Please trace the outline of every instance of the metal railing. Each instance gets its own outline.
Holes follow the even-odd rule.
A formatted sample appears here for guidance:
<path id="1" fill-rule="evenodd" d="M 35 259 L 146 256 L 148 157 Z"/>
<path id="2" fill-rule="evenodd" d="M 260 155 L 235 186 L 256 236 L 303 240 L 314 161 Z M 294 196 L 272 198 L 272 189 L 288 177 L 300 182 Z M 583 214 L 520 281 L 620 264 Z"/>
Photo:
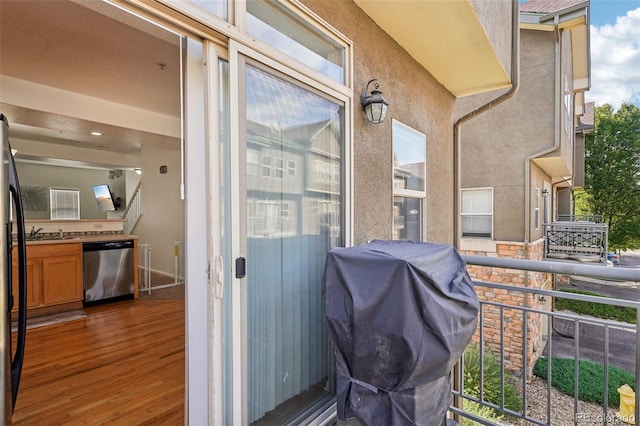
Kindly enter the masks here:
<path id="1" fill-rule="evenodd" d="M 544 224 L 544 236 L 545 240 L 544 251 L 545 258 L 550 259 L 564 259 L 569 260 L 606 263 L 608 247 L 608 226 L 601 223 L 571 222 L 554 222 Z"/>
<path id="2" fill-rule="evenodd" d="M 634 366 L 635 382 L 631 384 L 637 392 L 640 388 L 640 338 L 640 302 L 535 288 L 484 282 L 473 282 L 479 292 L 502 292 L 529 296 L 532 303 L 506 303 L 502 300 L 481 297 L 477 342 L 479 346 L 479 387 L 474 394 L 464 387 L 464 362 L 460 363 L 460 370 L 454 379 L 457 386 L 453 393 L 458 401 L 450 406 L 450 415 L 459 420 L 468 419 L 484 425 L 499 424 L 473 414 L 464 408 L 464 401 L 471 401 L 494 410 L 514 419 L 538 425 L 548 425 L 552 423 L 554 409 L 551 390 L 552 386 L 554 343 L 552 333 L 558 322 L 563 322 L 566 329 L 573 330 L 574 338 L 572 355 L 574 375 L 573 417 L 553 424 L 581 424 L 590 419 L 589 424 L 607 424 L 616 417 L 617 407 L 609 407 L 609 375 L 604 373 L 609 371 L 611 357 L 630 355 L 614 353 L 610 336 L 612 330 L 626 330 L 633 341 L 632 346 L 636 353 L 629 356 Z M 533 272 L 623 282 L 640 282 L 640 270 L 629 268 L 608 268 L 604 266 L 557 262 L 463 255 L 467 264 L 528 273 Z M 603 401 L 600 414 L 587 418 L 579 410 L 579 391 L 581 384 L 579 380 L 581 348 L 580 344 L 581 330 L 588 327 L 600 329 L 604 335 L 602 353 L 603 365 Z M 529 367 L 534 361 L 531 357 L 531 345 L 537 343 L 529 335 L 535 328 L 535 321 L 540 325 L 546 323 L 549 332 L 544 350 L 547 356 L 542 361 L 546 366 L 546 414 L 537 417 L 527 411 L 530 374 Z M 563 298 L 598 304 L 635 309 L 636 324 L 625 323 L 590 317 L 569 312 L 559 312 L 544 309 L 534 302 L 542 297 L 557 299 Z M 488 392 L 484 379 L 484 354 L 492 349 L 500 364 L 500 387 L 498 400 L 489 401 L 486 396 Z M 522 342 L 518 358 L 522 360 L 519 372 L 507 365 L 505 340 L 517 336 Z M 516 410 L 505 405 L 505 383 L 510 382 L 515 376 L 522 401 L 520 408 Z M 498 312 L 498 324 L 490 324 L 492 329 L 497 329 L 498 346 L 492 346 L 485 335 L 488 310 Z M 505 322 L 512 322 L 514 317 L 521 319 L 519 336 L 507 335 L 505 331 Z M 635 396 L 635 419 L 640 419 L 640 391 Z M 508 317 L 505 312 L 518 315 Z"/>
<path id="3" fill-rule="evenodd" d="M 558 217 L 558 221 L 581 222 L 603 223 L 603 215 L 579 215 L 563 214 L 559 214 Z"/>

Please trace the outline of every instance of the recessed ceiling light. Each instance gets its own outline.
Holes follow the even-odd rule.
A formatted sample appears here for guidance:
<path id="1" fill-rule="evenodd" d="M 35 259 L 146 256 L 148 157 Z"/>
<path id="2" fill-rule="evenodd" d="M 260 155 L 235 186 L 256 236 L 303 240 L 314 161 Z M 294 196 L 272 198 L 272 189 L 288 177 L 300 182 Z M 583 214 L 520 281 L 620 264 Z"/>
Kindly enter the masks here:
<path id="1" fill-rule="evenodd" d="M 91 135 L 98 136 L 102 136 L 102 133 L 97 131 L 93 131 L 92 133 L 91 131 Z"/>

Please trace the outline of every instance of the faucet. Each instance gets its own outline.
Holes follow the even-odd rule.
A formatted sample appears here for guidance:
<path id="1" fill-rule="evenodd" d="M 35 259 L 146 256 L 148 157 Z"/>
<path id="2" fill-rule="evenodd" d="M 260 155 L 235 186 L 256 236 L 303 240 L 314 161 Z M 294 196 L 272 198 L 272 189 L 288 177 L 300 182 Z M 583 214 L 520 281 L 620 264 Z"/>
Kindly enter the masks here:
<path id="1" fill-rule="evenodd" d="M 40 228 L 36 230 L 34 226 L 33 225 L 29 235 L 31 238 L 35 238 L 39 232 L 40 232 L 44 229 L 42 228 Z"/>

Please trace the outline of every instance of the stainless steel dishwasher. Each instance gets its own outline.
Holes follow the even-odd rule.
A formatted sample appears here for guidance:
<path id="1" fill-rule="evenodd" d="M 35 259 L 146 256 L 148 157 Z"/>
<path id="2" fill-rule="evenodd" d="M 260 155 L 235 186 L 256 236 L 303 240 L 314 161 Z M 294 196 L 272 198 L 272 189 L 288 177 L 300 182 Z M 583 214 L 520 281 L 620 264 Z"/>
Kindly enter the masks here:
<path id="1" fill-rule="evenodd" d="M 85 303 L 115 298 L 124 298 L 134 295 L 134 274 L 136 269 L 133 264 L 134 245 L 133 240 L 120 240 L 115 241 L 87 242 L 83 243 L 83 265 L 84 299 Z"/>

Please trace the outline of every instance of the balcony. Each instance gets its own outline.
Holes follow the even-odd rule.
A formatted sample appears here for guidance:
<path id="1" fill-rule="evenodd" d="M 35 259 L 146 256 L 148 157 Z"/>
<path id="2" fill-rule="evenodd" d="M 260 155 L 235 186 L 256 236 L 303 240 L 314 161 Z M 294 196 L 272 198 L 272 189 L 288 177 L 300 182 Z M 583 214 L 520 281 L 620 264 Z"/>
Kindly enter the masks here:
<path id="1" fill-rule="evenodd" d="M 544 258 L 548 260 L 556 260 L 573 261 L 606 264 L 607 260 L 608 244 L 608 226 L 602 223 L 600 217 L 600 223 L 589 221 L 561 221 L 549 223 L 544 225 L 544 237 L 545 241 L 544 250 Z M 587 219 L 596 220 L 596 217 L 590 217 Z M 569 217 L 573 219 L 576 217 Z"/>
<path id="2" fill-rule="evenodd" d="M 471 420 L 484 425 L 511 424 L 622 424 L 617 416 L 619 406 L 610 404 L 618 386 L 606 371 L 625 360 L 631 377 L 629 385 L 636 390 L 640 389 L 640 375 L 636 374 L 640 360 L 640 301 L 635 301 L 571 293 L 528 286 L 519 286 L 473 280 L 480 302 L 478 329 L 472 341 L 478 348 L 479 357 L 473 359 L 480 364 L 472 371 L 480 371 L 475 389 L 466 389 L 462 379 L 470 374 L 465 368 L 469 363 L 461 362 L 454 374 L 453 402 L 448 414 L 460 424 Z M 541 274 L 545 276 L 567 275 L 595 280 L 613 281 L 630 285 L 640 282 L 640 270 L 631 268 L 608 268 L 601 264 L 585 264 L 580 262 L 540 261 L 484 256 L 464 255 L 467 265 L 505 270 L 523 276 Z M 560 299 L 582 301 L 598 305 L 630 309 L 635 313 L 636 324 L 596 318 L 567 311 L 556 311 L 554 307 Z M 602 373 L 598 381 L 603 402 L 599 406 L 589 405 L 591 411 L 586 411 L 579 397 L 580 390 L 592 384 L 580 380 L 584 359 L 595 356 L 600 360 Z M 557 376 L 555 359 L 561 341 L 572 343 L 565 345 L 565 364 L 572 366 L 572 375 L 566 381 L 573 382 L 574 396 L 569 399 L 573 403 L 554 404 L 552 378 Z M 493 354 L 498 361 L 500 373 L 499 381 L 487 381 L 483 375 L 487 360 L 484 354 Z M 504 420 L 497 422 L 480 417 L 467 409 L 473 403 L 503 414 Z M 531 394 L 534 366 L 545 370 L 545 374 L 536 373 L 547 386 L 542 393 L 538 389 L 535 395 Z M 520 407 L 506 404 L 507 384 L 514 385 L 521 400 Z M 635 419 L 640 418 L 640 392 L 635 394 Z M 589 347 L 595 334 L 601 337 L 598 347 Z M 562 341 L 558 336 L 560 329 L 566 333 Z M 625 333 L 625 339 L 619 339 L 620 333 Z M 538 409 L 532 409 L 533 401 Z"/>

